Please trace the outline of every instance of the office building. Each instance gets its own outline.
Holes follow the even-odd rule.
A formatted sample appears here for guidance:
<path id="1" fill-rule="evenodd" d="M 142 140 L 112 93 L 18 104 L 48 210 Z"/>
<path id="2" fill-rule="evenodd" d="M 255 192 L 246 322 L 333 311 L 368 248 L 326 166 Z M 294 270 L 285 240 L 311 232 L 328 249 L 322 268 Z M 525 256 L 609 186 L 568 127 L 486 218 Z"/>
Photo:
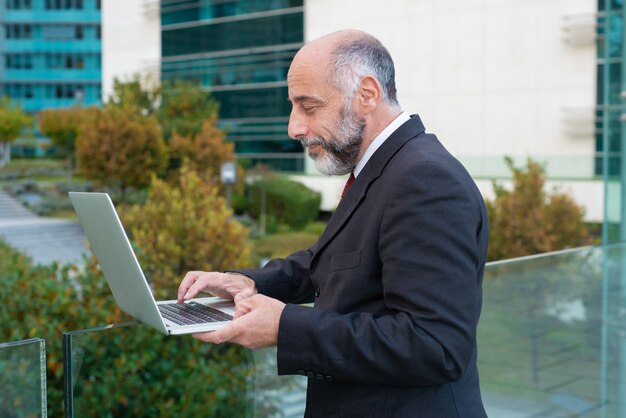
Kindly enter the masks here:
<path id="1" fill-rule="evenodd" d="M 78 104 L 87 105 L 99 103 L 101 99 L 101 83 L 100 0 L 8 0 L 0 3 L 0 92 L 20 102 L 26 112 L 36 112 L 42 109 L 69 106 Z"/>
<path id="2" fill-rule="evenodd" d="M 430 1 L 396 0 L 391 3 L 372 0 L 278 0 L 274 1 L 214 0 L 160 0 L 161 38 L 153 37 L 161 46 L 160 71 L 162 79 L 185 79 L 199 81 L 221 102 L 220 124 L 228 130 L 228 139 L 235 142 L 237 157 L 291 173 L 307 185 L 324 193 L 322 206 L 329 210 L 336 205 L 344 179 L 320 177 L 297 143 L 288 139 L 286 129 L 290 107 L 286 99 L 286 74 L 291 57 L 305 41 L 342 28 L 364 29 L 378 37 L 389 49 L 396 62 L 399 103 L 408 111 L 421 114 L 428 131 L 435 132 L 446 146 L 465 164 L 487 198 L 493 197 L 492 179 L 507 182 L 511 177 L 503 157 L 511 156 L 519 168 L 530 158 L 545 165 L 548 189 L 556 188 L 571 195 L 585 207 L 588 221 L 621 216 L 621 182 L 605 181 L 620 178 L 621 169 L 621 128 L 623 8 L 620 0 L 438 0 Z M 118 38 L 132 36 L 130 29 Z M 614 112 L 603 112 L 611 106 Z"/>
<path id="3" fill-rule="evenodd" d="M 101 100 L 101 47 L 100 0 L 7 0 L 0 3 L 0 95 L 5 95 L 18 102 L 26 112 L 35 113 L 43 109 L 73 106 L 98 104 Z M 22 146 L 21 152 L 30 154 L 43 152 L 41 148 L 30 146 Z"/>
<path id="4" fill-rule="evenodd" d="M 263 164 L 277 170 L 299 172 L 304 171 L 304 155 L 300 144 L 289 139 L 287 133 L 287 124 L 290 107 L 287 97 L 286 76 L 291 59 L 303 43 L 304 30 L 303 23 L 304 8 L 302 0 L 274 0 L 270 1 L 242 0 L 162 0 L 161 5 L 161 43 L 162 47 L 161 74 L 162 80 L 180 79 L 197 82 L 209 90 L 220 104 L 219 124 L 227 131 L 228 139 L 234 142 L 237 156 L 251 165 Z"/>

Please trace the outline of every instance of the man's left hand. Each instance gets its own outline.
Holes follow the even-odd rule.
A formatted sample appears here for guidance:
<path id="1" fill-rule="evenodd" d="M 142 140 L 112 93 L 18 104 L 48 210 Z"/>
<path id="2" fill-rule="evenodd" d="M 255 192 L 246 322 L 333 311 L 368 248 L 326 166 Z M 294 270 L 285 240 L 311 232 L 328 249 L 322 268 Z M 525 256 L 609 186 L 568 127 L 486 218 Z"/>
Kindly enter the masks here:
<path id="1" fill-rule="evenodd" d="M 227 325 L 214 331 L 192 335 L 193 337 L 203 341 L 218 344 L 225 342 L 232 342 L 251 349 L 273 346 L 277 344 L 278 332 L 280 317 L 285 306 L 283 302 L 260 294 L 256 294 L 248 298 L 235 298 L 236 308 L 234 320 Z"/>

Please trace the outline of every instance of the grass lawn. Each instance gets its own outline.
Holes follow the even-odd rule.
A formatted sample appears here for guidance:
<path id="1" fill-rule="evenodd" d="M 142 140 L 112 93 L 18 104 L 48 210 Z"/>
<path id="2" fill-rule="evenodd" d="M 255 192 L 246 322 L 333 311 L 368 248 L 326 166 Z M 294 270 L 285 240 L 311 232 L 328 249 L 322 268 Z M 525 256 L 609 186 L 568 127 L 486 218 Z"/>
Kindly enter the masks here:
<path id="1" fill-rule="evenodd" d="M 8 172 L 16 170 L 23 170 L 31 168 L 65 168 L 66 164 L 66 159 L 36 158 L 22 158 L 24 159 L 16 158 L 12 158 L 9 164 L 4 167 L 0 167 L 0 172 Z"/>
<path id="2" fill-rule="evenodd" d="M 10 163 L 4 167 L 0 167 L 0 186 L 11 181 L 21 181 L 26 180 L 49 183 L 68 182 L 68 176 L 64 175 L 66 165 L 66 161 L 61 159 L 42 159 L 12 159 Z"/>
<path id="3" fill-rule="evenodd" d="M 280 257 L 285 257 L 296 251 L 308 248 L 319 238 L 319 234 L 313 232 L 301 231 L 293 232 L 279 233 L 252 240 L 253 252 L 253 257 L 259 260 Z"/>

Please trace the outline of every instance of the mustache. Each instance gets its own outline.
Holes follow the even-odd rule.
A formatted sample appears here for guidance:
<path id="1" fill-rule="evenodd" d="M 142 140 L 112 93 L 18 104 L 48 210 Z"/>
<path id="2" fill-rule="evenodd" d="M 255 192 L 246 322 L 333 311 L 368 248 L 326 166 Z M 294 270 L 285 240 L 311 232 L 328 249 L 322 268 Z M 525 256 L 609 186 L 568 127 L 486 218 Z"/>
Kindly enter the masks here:
<path id="1" fill-rule="evenodd" d="M 341 154 L 346 151 L 342 150 L 342 145 L 335 140 L 326 140 L 321 137 L 310 137 L 308 138 L 300 138 L 299 142 L 306 148 L 314 146 L 319 145 L 328 152 L 335 154 Z"/>
<path id="2" fill-rule="evenodd" d="M 320 145 L 325 148 L 327 145 L 326 141 L 318 137 L 314 137 L 310 138 L 300 138 L 299 141 L 302 145 L 304 147 L 309 147 L 313 146 Z"/>

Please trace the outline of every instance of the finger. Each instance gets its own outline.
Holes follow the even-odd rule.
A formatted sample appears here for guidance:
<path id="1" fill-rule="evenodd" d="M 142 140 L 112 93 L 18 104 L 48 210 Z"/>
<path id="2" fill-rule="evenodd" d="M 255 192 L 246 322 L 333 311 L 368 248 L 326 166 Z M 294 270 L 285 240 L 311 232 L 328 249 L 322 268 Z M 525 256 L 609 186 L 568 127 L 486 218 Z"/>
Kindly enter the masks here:
<path id="1" fill-rule="evenodd" d="M 181 282 L 179 286 L 177 298 L 178 302 L 183 302 L 185 296 L 188 292 L 189 289 L 195 282 L 199 273 L 198 271 L 189 271 L 185 276 Z"/>
<path id="2" fill-rule="evenodd" d="M 253 307 L 249 302 L 249 300 L 244 300 L 235 304 L 235 312 L 234 319 L 236 319 L 252 311 Z"/>
<path id="3" fill-rule="evenodd" d="M 193 298 L 212 284 L 213 280 L 211 279 L 213 278 L 212 273 L 202 272 L 196 272 L 195 280 L 189 287 L 183 297 L 184 300 L 189 300 Z"/>
<path id="4" fill-rule="evenodd" d="M 235 295 L 234 300 L 235 304 L 239 303 L 248 298 L 256 294 L 253 290 L 246 290 L 248 291 L 243 291 Z"/>
<path id="5" fill-rule="evenodd" d="M 214 331 L 202 333 L 192 334 L 193 338 L 206 342 L 209 342 L 215 344 L 220 344 L 224 342 L 227 342 L 234 338 L 237 334 L 237 332 L 233 323 L 230 324 L 218 329 Z"/>

